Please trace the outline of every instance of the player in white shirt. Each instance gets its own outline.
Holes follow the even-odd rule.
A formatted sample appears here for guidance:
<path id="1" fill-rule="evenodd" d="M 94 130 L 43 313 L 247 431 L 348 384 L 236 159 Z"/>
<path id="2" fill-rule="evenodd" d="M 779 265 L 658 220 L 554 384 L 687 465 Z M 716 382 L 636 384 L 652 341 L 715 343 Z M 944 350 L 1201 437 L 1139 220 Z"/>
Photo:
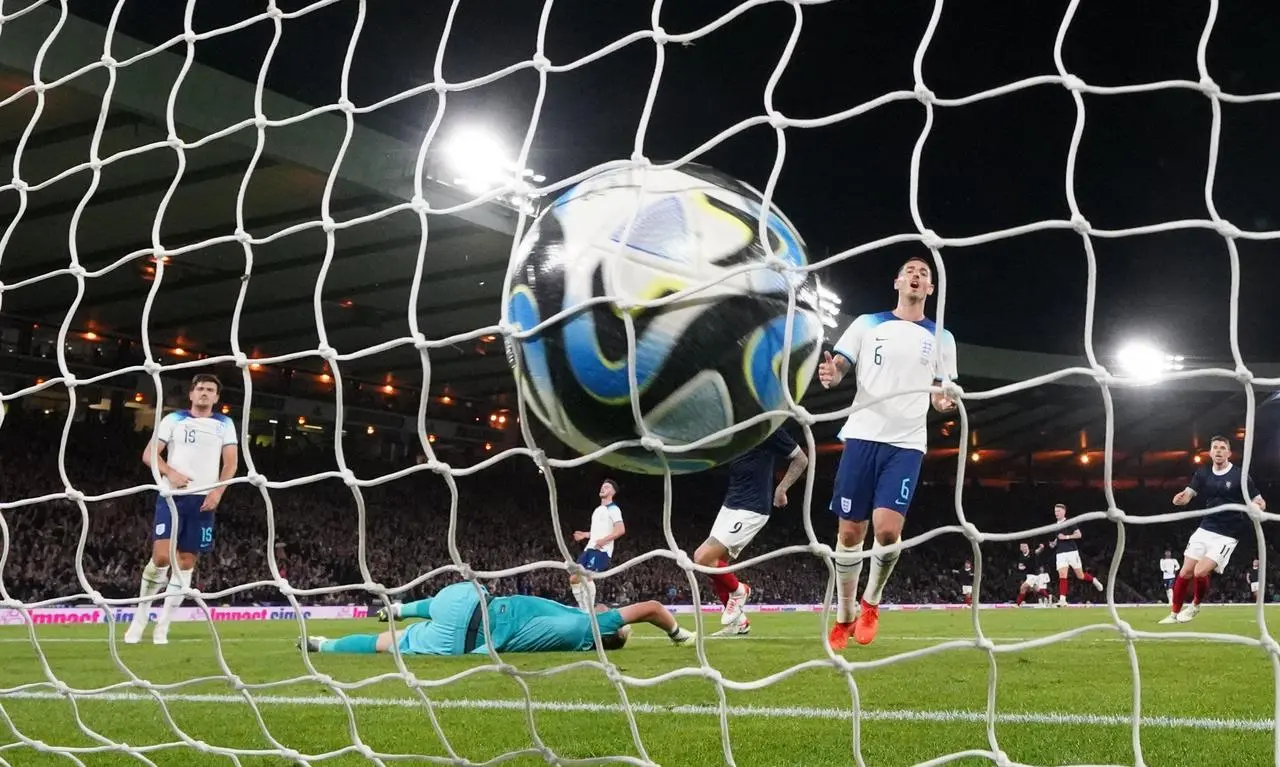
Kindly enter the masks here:
<path id="1" fill-rule="evenodd" d="M 818 379 L 825 389 L 835 386 L 856 366 L 857 389 L 853 411 L 838 435 L 844 444 L 830 509 L 839 516 L 836 554 L 838 613 L 828 639 L 833 650 L 843 649 L 851 632 L 860 645 L 873 641 L 878 627 L 878 608 L 885 584 L 899 556 L 898 552 L 884 553 L 873 547 L 871 570 L 855 624 L 854 595 L 862 564 L 861 553 L 868 523 L 874 524 L 876 545 L 887 546 L 899 541 L 927 443 L 926 421 L 930 404 L 942 413 L 954 409 L 955 404 L 943 394 L 926 391 L 938 381 L 957 376 L 955 340 L 949 332 L 942 332 L 939 350 L 936 325 L 924 315 L 925 303 L 934 290 L 931 265 L 925 259 L 913 256 L 900 268 L 893 283 L 899 297 L 894 311 L 861 315 L 847 328 L 834 347 L 835 357 L 826 352 L 818 367 Z"/>
<path id="2" fill-rule="evenodd" d="M 608 569 L 614 548 L 614 542 L 626 533 L 621 511 L 614 499 L 619 489 L 618 483 L 612 479 L 604 479 L 599 490 L 600 503 L 592 513 L 590 531 L 575 531 L 573 535 L 574 541 L 586 541 L 586 547 L 576 562 L 586 569 L 595 572 L 602 572 Z M 571 589 L 580 608 L 590 612 L 595 606 L 594 584 L 589 581 L 584 581 L 575 575 L 570 575 Z"/>
<path id="3" fill-rule="evenodd" d="M 143 463 L 156 470 L 162 483 L 178 493 L 172 496 L 174 511 L 162 496 L 157 496 L 153 521 L 151 558 L 143 570 L 140 593 L 144 600 L 138 606 L 125 636 L 125 643 L 140 643 L 148 621 L 152 597 L 168 585 L 163 609 L 152 634 L 154 644 L 166 644 L 169 625 L 174 611 L 183 601 L 181 590 L 190 586 L 198 555 L 212 550 L 214 529 L 214 511 L 220 502 L 226 486 L 213 486 L 234 477 L 238 467 L 238 453 L 235 426 L 230 418 L 213 410 L 220 396 L 221 384 L 214 375 L 200 374 L 193 377 L 189 389 L 190 408 L 169 413 L 162 420 L 142 456 Z M 178 560 L 175 578 L 169 578 L 171 545 L 176 548 Z"/>
<path id="4" fill-rule="evenodd" d="M 1172 604 L 1173 596 L 1173 586 L 1178 573 L 1181 567 L 1181 563 L 1173 557 L 1170 549 L 1166 549 L 1162 557 L 1159 562 L 1159 567 L 1166 592 L 1166 597 L 1169 604 Z"/>

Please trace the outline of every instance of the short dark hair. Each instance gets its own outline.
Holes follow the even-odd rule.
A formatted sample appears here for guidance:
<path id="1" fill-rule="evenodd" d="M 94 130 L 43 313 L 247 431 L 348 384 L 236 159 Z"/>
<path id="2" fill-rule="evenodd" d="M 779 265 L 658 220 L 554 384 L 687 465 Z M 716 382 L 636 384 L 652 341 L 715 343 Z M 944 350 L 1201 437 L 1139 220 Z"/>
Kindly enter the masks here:
<path id="1" fill-rule="evenodd" d="M 1056 509 L 1061 508 L 1064 512 L 1067 510 L 1067 506 L 1065 504 L 1061 503 L 1056 503 L 1054 507 Z"/>
<path id="2" fill-rule="evenodd" d="M 1221 442 L 1225 444 L 1231 450 L 1232 445 L 1230 440 L 1226 437 L 1221 435 L 1215 435 L 1210 438 L 1209 443 L 1211 447 L 1214 442 Z"/>
<path id="3" fill-rule="evenodd" d="M 189 387 L 188 392 L 194 391 L 197 386 L 202 383 L 211 383 L 215 385 L 219 394 L 221 393 L 222 385 L 220 381 L 215 375 L 209 374 L 196 374 L 191 380 Z"/>
<path id="4" fill-rule="evenodd" d="M 924 265 L 928 268 L 932 276 L 934 265 L 932 261 L 922 256 L 914 255 L 905 260 L 899 269 L 899 275 L 905 269 L 907 265 L 913 262 L 918 262 Z"/>
<path id="5" fill-rule="evenodd" d="M 614 479 L 610 477 L 606 477 L 602 482 L 602 484 L 607 484 L 611 485 L 615 494 L 620 493 L 620 486 L 618 482 Z"/>

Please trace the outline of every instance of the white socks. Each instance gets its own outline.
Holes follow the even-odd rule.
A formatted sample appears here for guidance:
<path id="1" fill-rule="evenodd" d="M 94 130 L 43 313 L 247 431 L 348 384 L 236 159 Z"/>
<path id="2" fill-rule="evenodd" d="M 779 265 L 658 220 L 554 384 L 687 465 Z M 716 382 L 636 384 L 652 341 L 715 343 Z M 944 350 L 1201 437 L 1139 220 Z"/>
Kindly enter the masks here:
<path id="1" fill-rule="evenodd" d="M 175 577 L 171 579 L 168 584 L 162 612 L 157 624 L 157 631 L 166 631 L 172 619 L 172 612 L 181 605 L 184 598 L 181 593 L 182 590 L 189 587 L 195 570 L 178 568 L 175 573 Z"/>
<path id="2" fill-rule="evenodd" d="M 855 619 L 857 585 L 863 566 L 863 560 L 859 559 L 855 562 L 850 555 L 860 552 L 865 548 L 861 544 L 855 547 L 847 547 L 838 541 L 835 550 L 834 562 L 837 575 L 837 612 L 836 621 L 840 623 L 850 623 Z"/>
<path id="3" fill-rule="evenodd" d="M 169 566 L 158 567 L 153 560 L 149 560 L 144 568 L 139 592 L 139 596 L 144 598 L 153 597 L 168 583 Z M 132 619 L 133 624 L 145 626 L 148 621 L 152 600 L 148 599 L 138 604 Z"/>
<path id="4" fill-rule="evenodd" d="M 595 596 L 595 588 L 592 582 L 585 580 L 579 580 L 576 582 L 571 582 L 571 589 L 579 608 L 585 612 L 590 612 L 594 610 Z"/>
<path id="5" fill-rule="evenodd" d="M 863 597 L 868 604 L 876 605 L 880 603 L 884 587 L 898 560 L 900 552 L 896 550 L 891 552 L 883 553 L 880 545 L 877 541 L 873 546 L 869 579 Z"/>

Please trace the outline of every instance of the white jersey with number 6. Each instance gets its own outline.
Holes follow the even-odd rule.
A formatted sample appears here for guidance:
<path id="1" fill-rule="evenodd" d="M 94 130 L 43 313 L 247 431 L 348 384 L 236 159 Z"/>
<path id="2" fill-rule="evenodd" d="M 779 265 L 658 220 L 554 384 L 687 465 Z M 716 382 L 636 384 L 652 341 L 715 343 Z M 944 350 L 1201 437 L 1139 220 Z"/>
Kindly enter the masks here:
<path id="1" fill-rule="evenodd" d="M 188 410 L 178 410 L 163 417 L 155 434 L 157 440 L 167 446 L 164 456 L 169 466 L 187 476 L 191 487 L 211 485 L 218 482 L 221 468 L 221 457 L 223 446 L 237 444 L 235 427 L 231 418 L 218 413 L 202 417 L 195 416 Z"/>
<path id="2" fill-rule="evenodd" d="M 611 541 L 603 545 L 599 545 L 595 542 L 612 533 L 616 523 L 624 521 L 619 507 L 613 503 L 608 504 L 597 506 L 592 513 L 590 531 L 590 537 L 586 547 L 590 549 L 598 549 L 611 556 L 614 549 L 614 543 Z"/>
<path id="3" fill-rule="evenodd" d="M 954 379 L 957 375 L 956 344 L 950 331 L 942 332 L 940 356 L 935 354 L 936 326 L 932 320 L 908 321 L 899 319 L 891 311 L 858 316 L 844 332 L 834 347 L 836 353 L 846 358 L 856 369 L 857 390 L 854 399 L 854 406 L 866 406 L 851 413 L 839 434 L 840 440 L 859 439 L 925 452 L 927 441 L 926 420 L 930 404 L 930 396 L 926 389 L 944 376 Z M 888 396 L 911 390 L 918 390 L 911 393 Z"/>

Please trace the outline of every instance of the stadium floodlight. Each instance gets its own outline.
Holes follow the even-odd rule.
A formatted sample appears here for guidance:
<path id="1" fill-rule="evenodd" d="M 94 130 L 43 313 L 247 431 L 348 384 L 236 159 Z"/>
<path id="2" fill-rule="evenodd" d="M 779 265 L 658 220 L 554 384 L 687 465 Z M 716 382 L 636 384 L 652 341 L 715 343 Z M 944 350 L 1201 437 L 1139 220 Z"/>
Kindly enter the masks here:
<path id="1" fill-rule="evenodd" d="M 471 126 L 459 131 L 450 138 L 444 148 L 446 160 L 457 177 L 454 183 L 471 191 L 481 193 L 500 185 L 510 177 L 510 169 L 514 165 L 502 143 L 492 131 L 481 127 Z"/>
<path id="2" fill-rule="evenodd" d="M 1153 381 L 1161 377 L 1165 372 L 1183 370 L 1185 358 L 1181 355 L 1169 354 L 1146 342 L 1132 342 L 1122 347 L 1117 356 L 1118 365 L 1128 377 Z"/>
<path id="3" fill-rule="evenodd" d="M 803 288 L 797 292 L 798 299 L 814 308 L 823 324 L 831 328 L 838 327 L 838 317 L 842 300 L 837 294 L 817 281 L 813 288 Z"/>

